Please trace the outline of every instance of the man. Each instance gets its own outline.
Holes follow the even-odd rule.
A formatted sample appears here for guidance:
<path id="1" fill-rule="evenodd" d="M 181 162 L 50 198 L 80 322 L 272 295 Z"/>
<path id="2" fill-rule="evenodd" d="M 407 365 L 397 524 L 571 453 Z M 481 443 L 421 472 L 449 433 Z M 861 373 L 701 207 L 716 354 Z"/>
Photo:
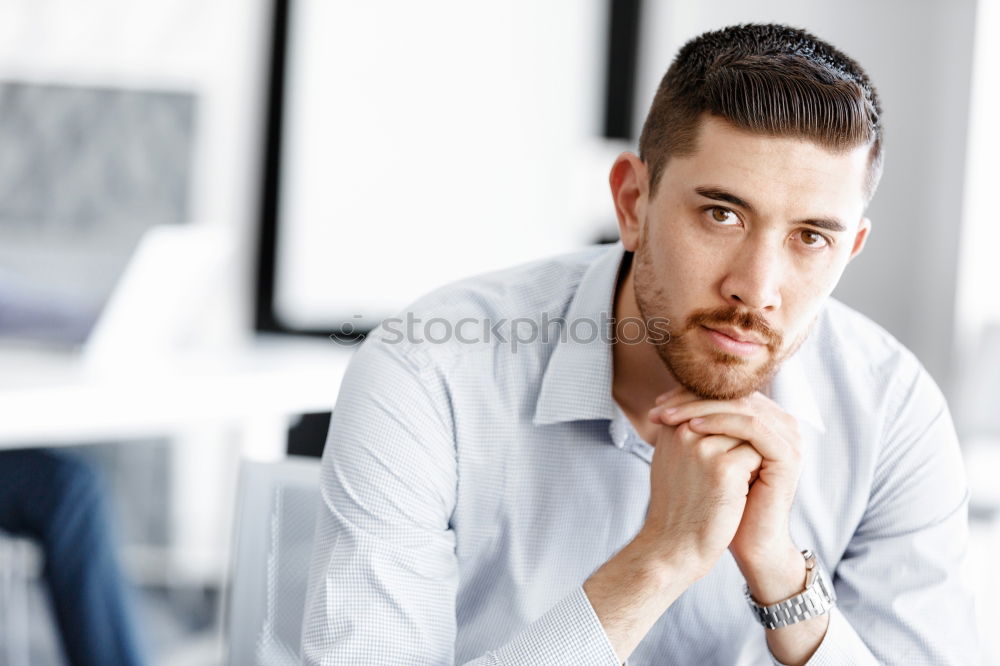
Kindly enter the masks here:
<path id="1" fill-rule="evenodd" d="M 863 249 L 871 224 L 863 215 L 882 171 L 882 128 L 877 93 L 858 63 L 806 32 L 776 25 L 746 25 L 704 34 L 683 47 L 659 87 L 640 139 L 640 155 L 620 155 L 609 176 L 622 241 L 457 282 L 421 298 L 406 311 L 412 322 L 434 318 L 454 333 L 443 343 L 441 329 L 418 336 L 387 319 L 355 353 L 334 409 L 323 465 L 321 506 L 303 636 L 304 657 L 312 664 L 789 664 L 974 663 L 976 651 L 972 598 L 959 573 L 967 536 L 967 493 L 959 447 L 943 397 L 917 360 L 884 330 L 829 297 L 847 263 Z M 510 321 L 509 338 L 469 339 L 481 322 Z M 521 323 L 537 333 L 524 341 Z"/>

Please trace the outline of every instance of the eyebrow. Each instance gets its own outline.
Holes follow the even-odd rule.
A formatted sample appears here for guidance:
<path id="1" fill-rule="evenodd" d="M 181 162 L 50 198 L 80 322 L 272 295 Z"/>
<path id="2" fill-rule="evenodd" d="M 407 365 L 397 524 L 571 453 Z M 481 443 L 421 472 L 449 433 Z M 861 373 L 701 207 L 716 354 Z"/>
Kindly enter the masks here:
<path id="1" fill-rule="evenodd" d="M 746 200 L 722 188 L 711 186 L 699 186 L 694 189 L 696 193 L 706 198 L 731 204 L 742 208 L 752 214 L 756 212 L 754 207 Z M 795 224 L 804 224 L 834 232 L 844 232 L 847 228 L 841 221 L 835 218 L 823 217 L 819 218 L 809 218 L 795 222 Z"/>

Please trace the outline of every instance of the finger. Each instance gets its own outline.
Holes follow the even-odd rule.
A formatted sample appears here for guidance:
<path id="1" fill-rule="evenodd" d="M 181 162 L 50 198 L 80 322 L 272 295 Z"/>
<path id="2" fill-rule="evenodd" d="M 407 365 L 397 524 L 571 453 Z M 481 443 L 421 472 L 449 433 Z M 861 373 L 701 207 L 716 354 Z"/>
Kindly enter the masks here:
<path id="1" fill-rule="evenodd" d="M 704 400 L 704 399 L 681 385 L 657 397 L 655 404 L 660 405 L 666 403 L 682 403 L 694 400 Z M 750 401 L 755 404 L 759 401 L 768 404 L 778 406 L 760 391 L 755 391 L 741 398 L 733 398 L 737 401 Z"/>
<path id="2" fill-rule="evenodd" d="M 697 446 L 706 457 L 714 457 L 724 455 L 736 448 L 742 445 L 747 445 L 743 441 L 735 438 L 723 435 L 711 435 L 707 436 L 702 436 L 695 442 L 695 446 Z"/>
<path id="3" fill-rule="evenodd" d="M 757 470 L 763 462 L 763 459 L 759 452 L 752 446 L 746 443 L 742 443 L 728 451 L 725 455 L 731 457 L 740 467 L 749 471 L 751 481 L 756 478 Z"/>
<path id="4" fill-rule="evenodd" d="M 786 460 L 792 453 L 790 446 L 779 430 L 769 420 L 745 414 L 717 413 L 694 419 L 686 423 L 693 432 L 705 434 L 721 434 L 747 441 L 766 459 L 777 461 Z"/>
<path id="5" fill-rule="evenodd" d="M 704 445 L 708 446 L 713 453 L 721 454 L 740 444 L 740 440 L 724 435 L 707 435 L 696 432 L 691 428 L 689 423 L 683 423 L 675 429 L 672 436 L 672 440 L 678 445 L 686 447 L 703 446 L 702 440 L 711 440 Z M 669 437 L 668 431 L 663 431 L 663 436 Z"/>
<path id="6" fill-rule="evenodd" d="M 788 416 L 780 406 L 758 391 L 744 397 L 730 400 L 712 400 L 694 399 L 682 401 L 671 400 L 655 406 L 650 410 L 649 419 L 654 422 L 666 425 L 675 425 L 684 421 L 714 413 L 731 411 L 737 413 L 768 415 L 773 414 L 778 421 Z"/>
<path id="7" fill-rule="evenodd" d="M 703 399 L 684 387 L 680 387 L 660 397 L 664 399 L 655 401 L 657 406 L 673 406 Z"/>
<path id="8" fill-rule="evenodd" d="M 692 430 L 689 423 L 682 423 L 676 429 L 674 435 L 674 441 L 683 446 L 692 446 L 705 437 L 705 435 L 696 432 Z"/>
<path id="9" fill-rule="evenodd" d="M 740 399 L 724 401 L 720 400 L 711 400 L 695 399 L 683 403 L 669 401 L 653 407 L 649 412 L 649 420 L 667 425 L 675 425 L 688 420 L 714 413 L 726 412 L 743 413 L 748 414 L 753 413 L 753 405 L 746 399 Z"/>

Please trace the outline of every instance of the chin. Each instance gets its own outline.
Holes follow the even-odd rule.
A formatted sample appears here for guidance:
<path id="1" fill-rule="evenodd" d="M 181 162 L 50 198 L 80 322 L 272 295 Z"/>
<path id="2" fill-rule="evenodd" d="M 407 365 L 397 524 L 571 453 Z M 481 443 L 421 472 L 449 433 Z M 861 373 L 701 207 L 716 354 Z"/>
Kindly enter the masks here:
<path id="1" fill-rule="evenodd" d="M 664 359 L 672 373 L 680 384 L 702 399 L 731 400 L 745 397 L 765 387 L 775 373 L 778 364 L 773 356 L 755 363 L 733 355 L 716 352 L 705 354 L 686 353 L 688 350 L 678 350 L 675 346 Z"/>

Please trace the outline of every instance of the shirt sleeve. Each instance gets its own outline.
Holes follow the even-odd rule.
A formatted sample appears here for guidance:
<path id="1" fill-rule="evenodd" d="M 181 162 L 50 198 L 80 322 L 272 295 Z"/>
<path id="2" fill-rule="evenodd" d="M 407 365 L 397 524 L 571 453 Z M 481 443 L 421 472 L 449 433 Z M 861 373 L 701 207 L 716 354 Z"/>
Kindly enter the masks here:
<path id="1" fill-rule="evenodd" d="M 979 651 L 973 592 L 963 574 L 968 538 L 968 489 L 957 435 L 943 397 L 924 369 L 919 367 L 916 378 L 911 377 L 901 405 L 887 418 L 882 453 L 877 466 L 868 507 L 832 577 L 838 599 L 822 643 L 806 665 L 810 666 L 905 664 L 979 664 Z"/>
<path id="2" fill-rule="evenodd" d="M 454 430 L 446 384 L 439 371 L 421 349 L 371 335 L 357 349 L 346 370 L 333 411 L 321 468 L 321 496 L 303 622 L 301 659 L 309 665 L 358 664 L 403 665 L 454 664 L 457 623 L 455 605 L 459 576 L 455 550 L 456 536 L 449 523 L 456 502 L 457 470 Z M 615 653 L 583 590 L 580 586 L 505 644 L 480 656 L 467 664 L 497 666 L 530 663 L 618 664 Z"/>

